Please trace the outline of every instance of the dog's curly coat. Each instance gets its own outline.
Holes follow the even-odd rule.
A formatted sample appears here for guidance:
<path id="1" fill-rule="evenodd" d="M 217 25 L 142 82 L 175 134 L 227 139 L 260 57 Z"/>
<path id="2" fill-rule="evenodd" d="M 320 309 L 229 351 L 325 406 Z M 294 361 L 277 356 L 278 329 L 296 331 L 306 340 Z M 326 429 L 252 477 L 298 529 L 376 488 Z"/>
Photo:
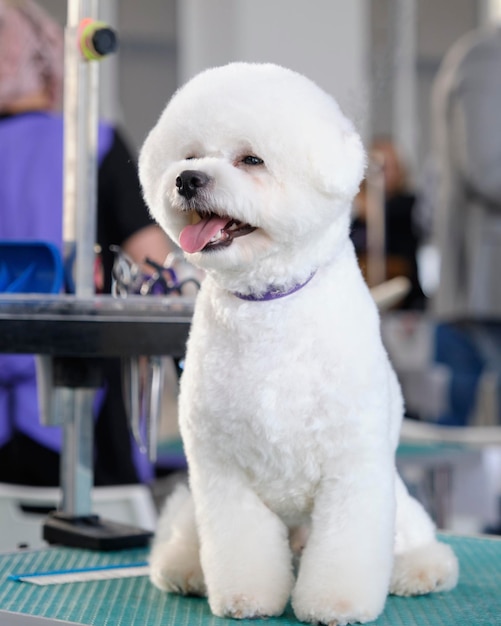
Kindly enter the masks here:
<path id="1" fill-rule="evenodd" d="M 457 584 L 458 562 L 449 547 L 436 541 L 432 522 L 418 502 L 410 497 L 395 470 L 395 455 L 403 409 L 400 388 L 381 341 L 377 309 L 362 278 L 349 236 L 350 206 L 364 173 L 365 157 L 360 138 L 333 99 L 305 77 L 276 65 L 235 63 L 200 73 L 175 94 L 144 143 L 140 156 L 140 175 L 147 203 L 156 219 L 185 251 L 187 259 L 206 272 L 194 315 L 180 392 L 180 425 L 189 465 L 190 489 L 179 487 L 162 512 L 151 556 L 151 576 L 155 585 L 170 592 L 206 594 L 214 614 L 240 618 L 281 615 L 291 594 L 296 617 L 307 622 L 339 625 L 373 620 L 382 612 L 387 594 L 412 595 L 448 589 Z M 290 531 L 305 526 L 308 535 L 294 576 Z"/>

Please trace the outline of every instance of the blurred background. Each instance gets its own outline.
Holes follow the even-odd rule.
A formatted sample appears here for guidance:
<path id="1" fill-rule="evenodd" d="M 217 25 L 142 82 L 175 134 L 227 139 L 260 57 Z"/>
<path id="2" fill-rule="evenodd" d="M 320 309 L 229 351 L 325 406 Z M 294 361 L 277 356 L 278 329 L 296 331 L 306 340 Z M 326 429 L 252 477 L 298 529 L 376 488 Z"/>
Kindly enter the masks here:
<path id="1" fill-rule="evenodd" d="M 101 109 L 104 116 L 124 124 L 132 141 L 138 148 L 166 102 L 179 85 L 203 68 L 236 60 L 276 62 L 306 74 L 338 99 L 346 113 L 353 118 L 366 139 L 372 136 L 391 135 L 402 150 L 414 176 L 418 176 L 430 149 L 430 99 L 431 87 L 440 63 L 446 52 L 461 35 L 497 16 L 501 9 L 497 0 L 316 0 L 255 0 L 146 0 L 140 4 L 133 0 L 105 0 L 100 3 L 101 18 L 117 28 L 120 40 L 119 54 L 102 61 Z M 40 4 L 64 25 L 66 17 L 66 2 L 62 0 L 41 0 Z"/>

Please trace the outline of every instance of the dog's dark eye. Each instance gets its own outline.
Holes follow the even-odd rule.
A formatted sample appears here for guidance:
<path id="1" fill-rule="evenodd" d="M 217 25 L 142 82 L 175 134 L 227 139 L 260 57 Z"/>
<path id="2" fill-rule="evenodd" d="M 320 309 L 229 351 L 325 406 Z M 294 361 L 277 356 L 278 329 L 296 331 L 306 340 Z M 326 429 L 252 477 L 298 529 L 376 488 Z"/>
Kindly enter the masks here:
<path id="1" fill-rule="evenodd" d="M 197 158 L 196 156 L 192 155 L 185 157 L 185 160 L 192 160 Z"/>
<path id="2" fill-rule="evenodd" d="M 245 156 L 242 160 L 242 163 L 253 166 L 261 165 L 265 162 L 260 158 L 252 155 L 247 155 L 249 156 Z"/>

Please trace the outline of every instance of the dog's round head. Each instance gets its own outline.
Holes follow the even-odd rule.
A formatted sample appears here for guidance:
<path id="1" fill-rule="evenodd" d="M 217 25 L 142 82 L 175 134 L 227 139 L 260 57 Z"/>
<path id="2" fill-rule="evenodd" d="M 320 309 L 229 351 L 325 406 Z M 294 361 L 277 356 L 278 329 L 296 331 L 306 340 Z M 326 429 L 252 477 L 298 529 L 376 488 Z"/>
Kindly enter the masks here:
<path id="1" fill-rule="evenodd" d="M 344 117 L 334 99 L 304 76 L 279 66 L 268 64 L 234 63 L 202 72 L 191 80 L 174 95 L 146 140 L 140 154 L 139 171 L 146 201 L 155 218 L 195 265 L 207 270 L 222 271 L 255 267 L 268 258 L 273 264 L 296 253 L 304 256 L 308 247 L 318 248 L 322 236 L 328 231 L 343 229 L 343 236 L 348 237 L 348 217 L 350 206 L 364 172 L 365 154 L 359 137 L 350 121 Z"/>

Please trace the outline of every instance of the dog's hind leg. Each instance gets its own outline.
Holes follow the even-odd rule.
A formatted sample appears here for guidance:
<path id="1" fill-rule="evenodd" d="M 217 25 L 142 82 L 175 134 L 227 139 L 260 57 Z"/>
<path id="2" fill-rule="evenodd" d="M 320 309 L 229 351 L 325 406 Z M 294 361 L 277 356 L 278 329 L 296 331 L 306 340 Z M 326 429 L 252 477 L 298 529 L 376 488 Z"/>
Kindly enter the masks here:
<path id="1" fill-rule="evenodd" d="M 187 485 L 179 485 L 167 501 L 161 513 L 149 560 L 150 564 L 150 578 L 154 585 L 165 591 L 190 595 L 206 595 L 205 583 L 200 563 L 199 541 L 195 521 L 193 501 Z"/>
<path id="2" fill-rule="evenodd" d="M 437 591 L 443 591 L 451 589 L 456 585 L 458 577 L 458 562 L 451 548 L 447 545 L 437 541 L 435 535 L 435 528 L 431 519 L 418 501 L 411 497 L 399 476 L 396 480 L 397 506 L 395 550 L 395 557 L 390 589 L 390 593 L 403 596 L 419 595 Z"/>

